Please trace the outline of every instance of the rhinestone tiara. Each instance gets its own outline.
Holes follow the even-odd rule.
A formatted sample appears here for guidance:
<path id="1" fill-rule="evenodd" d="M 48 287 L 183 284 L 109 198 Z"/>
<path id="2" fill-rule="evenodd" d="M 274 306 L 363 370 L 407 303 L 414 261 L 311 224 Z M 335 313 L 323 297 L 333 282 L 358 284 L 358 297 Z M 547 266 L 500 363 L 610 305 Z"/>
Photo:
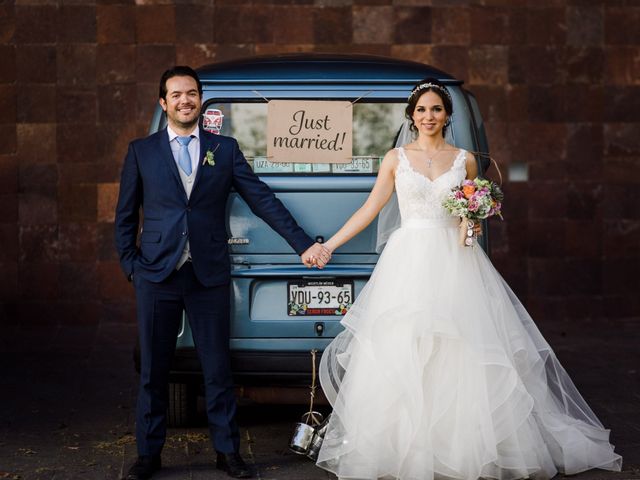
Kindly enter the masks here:
<path id="1" fill-rule="evenodd" d="M 406 100 L 409 100 L 417 93 L 424 89 L 430 88 L 434 88 L 439 90 L 445 94 L 451 102 L 451 95 L 445 87 L 433 83 L 427 82 L 428 83 L 423 83 L 417 86 L 413 89 L 411 93 Z"/>

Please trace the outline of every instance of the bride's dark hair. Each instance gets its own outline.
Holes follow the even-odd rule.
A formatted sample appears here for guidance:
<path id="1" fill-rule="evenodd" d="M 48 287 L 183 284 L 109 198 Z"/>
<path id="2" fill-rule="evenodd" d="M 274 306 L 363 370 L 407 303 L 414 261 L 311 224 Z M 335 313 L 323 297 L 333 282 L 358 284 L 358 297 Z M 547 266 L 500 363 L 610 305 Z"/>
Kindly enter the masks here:
<path id="1" fill-rule="evenodd" d="M 413 121 L 412 116 L 418 101 L 423 93 L 430 91 L 438 95 L 441 99 L 445 110 L 449 118 L 450 118 L 453 113 L 452 100 L 449 92 L 441 82 L 434 78 L 425 78 L 416 84 L 412 90 L 410 95 L 408 98 L 408 103 L 405 110 L 406 117 L 410 122 L 410 128 L 412 132 L 416 133 L 417 129 Z M 442 133 L 444 138 L 449 123 L 448 121 L 443 128 Z"/>

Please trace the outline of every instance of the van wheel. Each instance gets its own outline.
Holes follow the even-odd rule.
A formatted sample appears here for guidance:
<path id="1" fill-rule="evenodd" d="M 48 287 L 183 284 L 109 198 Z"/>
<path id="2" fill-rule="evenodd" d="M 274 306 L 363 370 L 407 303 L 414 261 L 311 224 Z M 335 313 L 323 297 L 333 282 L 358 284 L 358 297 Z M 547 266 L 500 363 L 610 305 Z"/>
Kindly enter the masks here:
<path id="1" fill-rule="evenodd" d="M 181 383 L 169 383 L 169 404 L 167 414 L 167 422 L 169 427 L 181 427 L 188 426 L 192 420 L 196 405 L 196 399 L 195 390 L 192 385 Z"/>

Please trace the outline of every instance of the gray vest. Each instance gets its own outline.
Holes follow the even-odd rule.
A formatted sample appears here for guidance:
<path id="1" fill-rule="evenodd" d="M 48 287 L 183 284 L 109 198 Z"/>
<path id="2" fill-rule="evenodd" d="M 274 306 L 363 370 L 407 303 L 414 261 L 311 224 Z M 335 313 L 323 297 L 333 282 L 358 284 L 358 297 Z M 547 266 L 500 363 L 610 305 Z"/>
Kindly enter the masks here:
<path id="1" fill-rule="evenodd" d="M 182 183 L 184 189 L 188 198 L 190 198 L 196 176 L 197 168 L 192 171 L 191 175 L 186 175 L 182 169 L 178 165 L 178 169 Z M 180 269 L 184 264 L 187 260 L 191 258 L 189 241 L 187 240 L 183 253 L 179 261 L 176 266 L 176 270 Z"/>

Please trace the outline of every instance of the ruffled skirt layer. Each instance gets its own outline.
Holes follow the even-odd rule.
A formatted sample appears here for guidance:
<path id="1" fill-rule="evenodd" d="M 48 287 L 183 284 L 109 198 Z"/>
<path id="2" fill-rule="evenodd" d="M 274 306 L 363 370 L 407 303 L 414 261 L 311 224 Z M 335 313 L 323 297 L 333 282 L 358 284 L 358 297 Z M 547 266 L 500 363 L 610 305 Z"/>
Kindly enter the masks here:
<path id="1" fill-rule="evenodd" d="M 609 435 L 574 386 L 535 324 L 481 249 L 459 246 L 456 220 L 408 222 L 392 235 L 372 276 L 342 323 L 345 328 L 323 353 L 320 370 L 321 384 L 334 409 L 317 464 L 342 478 L 357 479 L 395 478 L 409 480 L 496 478 L 494 479 L 551 478 L 559 471 L 570 475 L 592 468 L 621 470 L 621 458 L 609 443 Z"/>

